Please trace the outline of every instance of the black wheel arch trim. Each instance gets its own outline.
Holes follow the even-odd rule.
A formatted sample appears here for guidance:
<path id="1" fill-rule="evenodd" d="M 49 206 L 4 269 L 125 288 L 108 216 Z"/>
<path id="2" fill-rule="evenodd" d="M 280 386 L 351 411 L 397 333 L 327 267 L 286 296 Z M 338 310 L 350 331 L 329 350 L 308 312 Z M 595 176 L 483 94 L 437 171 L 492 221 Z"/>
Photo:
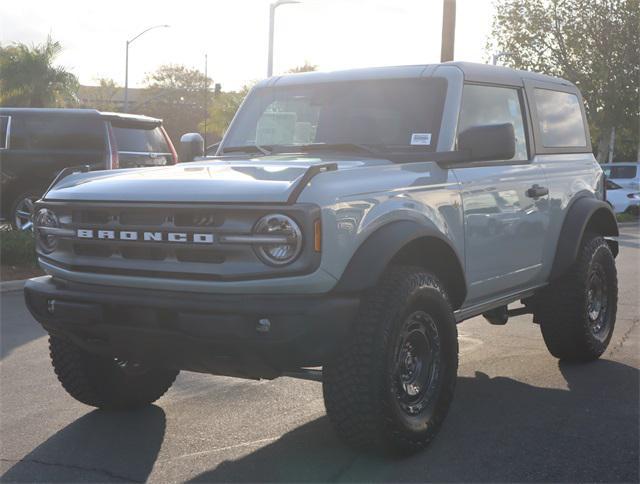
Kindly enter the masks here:
<path id="1" fill-rule="evenodd" d="M 580 243 L 590 223 L 597 224 L 597 232 L 604 237 L 619 236 L 619 231 L 615 215 L 608 202 L 595 198 L 591 193 L 591 196 L 585 195 L 579 197 L 574 200 L 568 209 L 561 229 L 551 272 L 550 279 L 557 278 L 566 272 L 577 259 Z M 606 239 L 615 257 L 618 252 L 618 244 L 616 240 Z"/>
<path id="2" fill-rule="evenodd" d="M 461 275 L 461 281 L 455 295 L 451 295 L 453 308 L 460 307 L 466 296 L 467 288 L 462 261 L 460 256 L 451 243 L 435 226 L 422 225 L 414 221 L 402 220 L 390 222 L 374 231 L 358 248 L 352 257 L 334 289 L 335 292 L 342 293 L 361 292 L 375 286 L 388 266 L 397 254 L 411 243 L 418 240 L 427 238 L 436 239 L 447 246 L 456 259 L 457 267 L 450 273 L 457 273 Z"/>

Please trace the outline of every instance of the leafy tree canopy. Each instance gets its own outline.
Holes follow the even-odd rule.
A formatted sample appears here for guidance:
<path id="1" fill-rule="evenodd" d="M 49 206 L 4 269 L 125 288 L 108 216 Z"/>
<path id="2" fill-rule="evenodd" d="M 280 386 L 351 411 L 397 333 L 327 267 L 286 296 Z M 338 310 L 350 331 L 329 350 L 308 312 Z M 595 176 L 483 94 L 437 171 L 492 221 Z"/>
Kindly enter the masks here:
<path id="1" fill-rule="evenodd" d="M 316 71 L 318 66 L 314 64 L 309 63 L 306 59 L 304 65 L 294 67 L 288 70 L 287 73 L 296 73 L 309 72 Z"/>
<path id="2" fill-rule="evenodd" d="M 62 51 L 62 45 L 49 36 L 43 44 L 29 46 L 23 43 L 16 43 L 5 46 L 0 45 L 0 105 L 18 107 L 52 107 L 76 104 L 76 95 L 79 85 L 77 77 L 63 68 L 54 65 L 54 61 Z"/>
<path id="3" fill-rule="evenodd" d="M 593 142 L 598 146 L 598 159 L 605 160 L 612 127 L 616 129 L 616 158 L 634 159 L 640 142 L 639 97 L 640 69 L 640 0 L 497 0 L 492 32 L 487 47 L 488 53 L 506 52 L 502 62 L 511 67 L 535 71 L 565 78 L 579 86 L 585 100 Z"/>

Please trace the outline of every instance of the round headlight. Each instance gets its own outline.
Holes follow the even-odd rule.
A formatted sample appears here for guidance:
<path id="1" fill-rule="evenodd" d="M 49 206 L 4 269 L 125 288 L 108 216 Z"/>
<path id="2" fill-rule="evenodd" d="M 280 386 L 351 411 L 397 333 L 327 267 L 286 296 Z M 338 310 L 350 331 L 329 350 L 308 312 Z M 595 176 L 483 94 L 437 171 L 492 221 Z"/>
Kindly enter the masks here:
<path id="1" fill-rule="evenodd" d="M 37 244 L 40 250 L 45 253 L 53 252 L 56 248 L 58 239 L 56 235 L 47 229 L 54 228 L 52 229 L 59 228 L 59 220 L 55 213 L 49 209 L 43 208 L 36 212 L 34 218 L 34 222 Z"/>
<path id="2" fill-rule="evenodd" d="M 300 253 L 302 248 L 302 234 L 300 229 L 296 222 L 289 217 L 281 214 L 271 214 L 261 218 L 256 224 L 254 228 L 254 235 L 261 236 L 272 237 L 275 239 L 281 239 L 273 243 L 262 243 L 254 246 L 257 254 L 262 261 L 270 265 L 279 266 L 288 264 L 294 261 Z"/>

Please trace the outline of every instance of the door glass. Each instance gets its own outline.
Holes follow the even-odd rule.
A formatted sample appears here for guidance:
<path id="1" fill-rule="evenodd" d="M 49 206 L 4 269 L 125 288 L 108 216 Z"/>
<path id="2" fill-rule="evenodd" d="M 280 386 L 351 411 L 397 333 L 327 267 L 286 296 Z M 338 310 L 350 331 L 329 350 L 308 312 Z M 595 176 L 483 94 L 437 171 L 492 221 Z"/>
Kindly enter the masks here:
<path id="1" fill-rule="evenodd" d="M 517 89 L 499 87 L 472 85 L 464 85 L 462 104 L 458 129 L 458 133 L 462 133 L 465 129 L 476 126 L 509 123 L 513 123 L 516 140 L 515 156 L 511 160 L 528 160 L 527 147 L 521 105 Z"/>
<path id="2" fill-rule="evenodd" d="M 96 151 L 104 149 L 104 123 L 97 118 L 93 118 L 78 116 L 32 116 L 34 117 L 13 118 L 11 125 L 11 140 L 12 148 L 24 150 L 50 150 Z"/>

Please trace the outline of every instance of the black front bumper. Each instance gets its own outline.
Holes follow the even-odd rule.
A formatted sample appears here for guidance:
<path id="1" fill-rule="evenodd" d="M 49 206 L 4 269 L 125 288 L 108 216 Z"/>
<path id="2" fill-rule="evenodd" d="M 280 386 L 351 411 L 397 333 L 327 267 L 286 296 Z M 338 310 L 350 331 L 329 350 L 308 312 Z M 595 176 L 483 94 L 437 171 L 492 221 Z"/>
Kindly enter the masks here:
<path id="1" fill-rule="evenodd" d="M 272 378 L 301 367 L 321 365 L 346 337 L 359 306 L 360 298 L 352 295 L 226 295 L 124 288 L 79 284 L 44 276 L 29 280 L 25 287 L 25 298 L 29 310 L 49 333 L 69 339 L 90 352 L 193 371 L 250 378 Z"/>

